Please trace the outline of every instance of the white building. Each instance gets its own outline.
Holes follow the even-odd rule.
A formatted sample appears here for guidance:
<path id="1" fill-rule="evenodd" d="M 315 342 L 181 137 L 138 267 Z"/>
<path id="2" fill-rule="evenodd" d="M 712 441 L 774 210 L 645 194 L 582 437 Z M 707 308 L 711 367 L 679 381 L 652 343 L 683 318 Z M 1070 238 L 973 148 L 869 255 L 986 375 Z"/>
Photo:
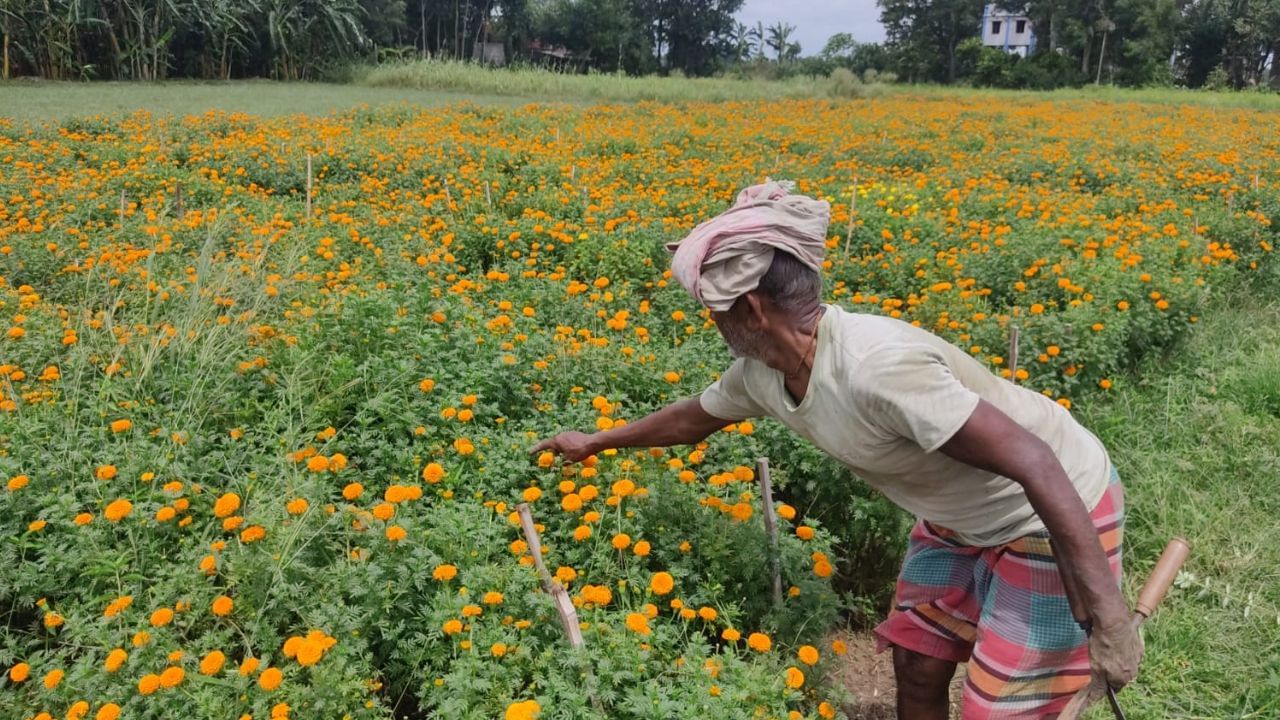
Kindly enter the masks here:
<path id="1" fill-rule="evenodd" d="M 1034 51 L 1036 40 L 1030 19 L 1026 15 L 1003 10 L 993 4 L 987 4 L 984 8 L 982 24 L 982 42 L 984 46 L 998 48 L 1025 58 Z"/>

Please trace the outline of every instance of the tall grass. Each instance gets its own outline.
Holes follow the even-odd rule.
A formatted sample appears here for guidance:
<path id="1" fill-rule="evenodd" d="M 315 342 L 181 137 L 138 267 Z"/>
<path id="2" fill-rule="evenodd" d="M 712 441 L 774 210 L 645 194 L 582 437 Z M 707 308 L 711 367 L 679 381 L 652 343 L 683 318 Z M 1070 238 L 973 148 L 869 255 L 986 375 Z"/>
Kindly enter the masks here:
<path id="1" fill-rule="evenodd" d="M 468 62 L 428 59 L 380 65 L 357 72 L 357 82 L 378 87 L 403 87 L 428 90 L 523 96 L 550 99 L 590 99 L 636 101 L 727 101 L 762 99 L 841 97 L 865 97 L 882 92 L 884 85 L 851 83 L 846 79 L 818 77 L 799 77 L 782 80 L 746 80 L 727 78 L 699 78 L 646 76 L 638 77 L 601 73 L 571 74 L 525 65 L 496 69 Z"/>

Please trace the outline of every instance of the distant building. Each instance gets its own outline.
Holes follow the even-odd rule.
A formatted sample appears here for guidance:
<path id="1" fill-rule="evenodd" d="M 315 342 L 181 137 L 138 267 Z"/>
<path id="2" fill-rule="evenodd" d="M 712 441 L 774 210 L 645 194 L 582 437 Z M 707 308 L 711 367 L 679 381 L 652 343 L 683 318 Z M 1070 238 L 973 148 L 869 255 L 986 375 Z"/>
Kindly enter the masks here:
<path id="1" fill-rule="evenodd" d="M 1036 40 L 1030 19 L 1024 14 L 1002 10 L 994 4 L 987 4 L 984 8 L 982 24 L 982 42 L 984 46 L 998 48 L 1010 53 L 1025 57 L 1034 52 Z"/>

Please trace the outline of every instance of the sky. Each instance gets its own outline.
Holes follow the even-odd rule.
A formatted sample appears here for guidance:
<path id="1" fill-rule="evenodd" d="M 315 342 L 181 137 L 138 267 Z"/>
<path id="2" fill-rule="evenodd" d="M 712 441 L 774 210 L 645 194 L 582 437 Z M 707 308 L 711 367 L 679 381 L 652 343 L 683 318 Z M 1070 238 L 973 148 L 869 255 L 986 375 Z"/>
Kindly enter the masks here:
<path id="1" fill-rule="evenodd" d="M 848 32 L 859 42 L 879 42 L 884 40 L 884 31 L 879 22 L 879 9 L 875 0 L 747 0 L 736 17 L 741 22 L 753 28 L 759 20 L 767 27 L 780 20 L 797 27 L 793 39 L 801 44 L 802 56 L 814 55 L 821 51 L 829 37 L 838 32 Z"/>

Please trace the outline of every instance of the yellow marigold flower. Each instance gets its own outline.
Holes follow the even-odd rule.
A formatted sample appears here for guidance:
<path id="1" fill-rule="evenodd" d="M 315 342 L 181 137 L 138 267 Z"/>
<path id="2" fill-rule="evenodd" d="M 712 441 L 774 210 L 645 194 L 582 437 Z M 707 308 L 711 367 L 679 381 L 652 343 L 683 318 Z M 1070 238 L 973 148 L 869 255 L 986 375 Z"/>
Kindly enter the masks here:
<path id="1" fill-rule="evenodd" d="M 462 622 L 456 619 L 451 619 L 442 624 L 442 630 L 446 635 L 450 635 L 458 633 L 462 631 Z"/>
<path id="2" fill-rule="evenodd" d="M 475 617 L 479 616 L 484 612 L 480 606 L 473 604 L 467 604 L 462 609 L 461 613 L 463 617 Z"/>
<path id="3" fill-rule="evenodd" d="M 234 604 L 231 598 L 225 595 L 221 595 L 213 601 L 211 608 L 214 615 L 221 616 L 227 616 L 234 610 Z"/>
<path id="4" fill-rule="evenodd" d="M 83 512 L 76 515 L 73 522 L 78 526 L 83 526 L 91 523 L 93 519 L 93 515 L 87 512 Z"/>
<path id="5" fill-rule="evenodd" d="M 504 720 L 535 720 L 538 716 L 540 712 L 540 705 L 534 700 L 529 700 L 510 703 L 505 711 Z"/>
<path id="6" fill-rule="evenodd" d="M 425 393 L 431 392 L 435 386 L 435 380 L 430 378 L 425 378 L 419 382 L 418 386 L 419 390 Z"/>
<path id="7" fill-rule="evenodd" d="M 213 650 L 206 654 L 202 659 L 200 663 L 200 673 L 210 676 L 215 675 L 221 671 L 224 665 L 226 658 L 224 654 L 219 650 Z"/>
<path id="8" fill-rule="evenodd" d="M 665 595 L 671 592 L 674 587 L 674 579 L 667 571 L 661 571 L 654 574 L 651 579 L 649 586 L 651 591 L 658 595 Z"/>
<path id="9" fill-rule="evenodd" d="M 150 633 L 146 631 L 139 631 L 132 636 L 131 640 L 131 644 L 136 647 L 141 647 L 147 645 L 150 641 Z"/>
<path id="10" fill-rule="evenodd" d="M 490 649 L 492 655 L 499 658 L 503 657 L 509 649 L 505 643 L 497 642 L 492 645 Z"/>
<path id="11" fill-rule="evenodd" d="M 489 605 L 495 605 L 503 603 L 504 597 L 502 593 L 495 591 L 488 591 L 483 595 L 482 600 L 483 603 Z"/>
<path id="12" fill-rule="evenodd" d="M 736 642 L 741 638 L 741 634 L 737 629 L 727 628 L 722 631 L 721 638 L 729 642 Z"/>
<path id="13" fill-rule="evenodd" d="M 283 674 L 278 668 L 272 667 L 267 667 L 261 674 L 258 679 L 259 686 L 264 690 L 269 691 L 273 691 L 279 687 L 283 679 Z"/>
<path id="14" fill-rule="evenodd" d="M 832 650 L 836 655 L 841 656 L 847 653 L 847 646 L 844 641 L 837 639 L 832 641 L 831 646 Z"/>
<path id="15" fill-rule="evenodd" d="M 63 617 L 59 613 L 53 612 L 49 612 L 44 615 L 43 622 L 47 628 L 52 629 L 63 625 L 65 621 Z"/>
<path id="16" fill-rule="evenodd" d="M 384 522 L 390 520 L 395 514 L 395 506 L 384 502 L 377 505 L 372 509 L 372 513 L 375 518 Z"/>
<path id="17" fill-rule="evenodd" d="M 522 497 L 525 502 L 533 502 L 539 499 L 542 495 L 542 490 L 537 487 L 530 487 L 523 490 Z"/>
<path id="18" fill-rule="evenodd" d="M 770 639 L 766 634 L 755 632 L 749 635 L 747 642 L 749 648 L 758 652 L 766 652 L 771 649 L 772 643 Z"/>
<path id="19" fill-rule="evenodd" d="M 42 530 L 47 526 L 47 522 L 43 519 L 39 519 L 28 524 L 28 530 L 32 532 L 38 532 Z"/>

